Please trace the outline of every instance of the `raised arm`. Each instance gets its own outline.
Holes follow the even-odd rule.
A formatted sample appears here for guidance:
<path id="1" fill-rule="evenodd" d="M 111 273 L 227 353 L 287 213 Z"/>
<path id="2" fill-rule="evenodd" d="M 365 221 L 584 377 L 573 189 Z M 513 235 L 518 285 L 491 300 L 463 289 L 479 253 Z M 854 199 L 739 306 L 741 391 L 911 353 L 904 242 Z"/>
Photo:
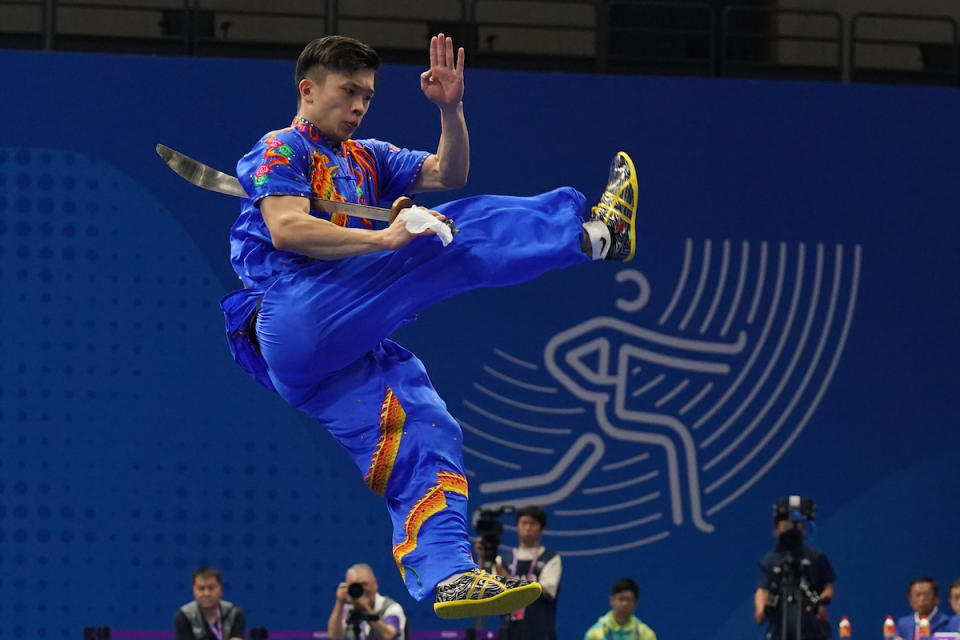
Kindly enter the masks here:
<path id="1" fill-rule="evenodd" d="M 412 186 L 411 192 L 447 190 L 461 187 L 466 184 L 469 167 L 469 139 L 463 111 L 464 82 L 463 78 L 464 58 L 464 49 L 460 47 L 454 59 L 453 41 L 441 33 L 430 40 L 430 69 L 421 75 L 421 88 L 428 99 L 439 107 L 441 116 L 441 134 L 436 153 L 427 158 L 417 179 Z"/>

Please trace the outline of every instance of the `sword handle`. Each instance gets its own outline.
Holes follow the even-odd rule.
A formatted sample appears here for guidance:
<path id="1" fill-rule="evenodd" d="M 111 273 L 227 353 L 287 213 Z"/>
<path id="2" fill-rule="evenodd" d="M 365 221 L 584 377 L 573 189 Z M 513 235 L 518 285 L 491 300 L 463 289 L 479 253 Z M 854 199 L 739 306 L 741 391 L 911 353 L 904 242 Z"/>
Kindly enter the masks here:
<path id="1" fill-rule="evenodd" d="M 394 201 L 390 209 L 390 224 L 394 221 L 402 209 L 413 207 L 413 203 L 412 199 L 406 196 L 401 196 Z"/>
<path id="2" fill-rule="evenodd" d="M 394 201 L 390 209 L 390 224 L 394 221 L 399 214 L 401 210 L 414 206 L 412 199 L 406 196 L 401 196 Z M 455 223 L 452 219 L 447 218 L 444 222 L 451 230 L 454 234 L 460 232 Z"/>

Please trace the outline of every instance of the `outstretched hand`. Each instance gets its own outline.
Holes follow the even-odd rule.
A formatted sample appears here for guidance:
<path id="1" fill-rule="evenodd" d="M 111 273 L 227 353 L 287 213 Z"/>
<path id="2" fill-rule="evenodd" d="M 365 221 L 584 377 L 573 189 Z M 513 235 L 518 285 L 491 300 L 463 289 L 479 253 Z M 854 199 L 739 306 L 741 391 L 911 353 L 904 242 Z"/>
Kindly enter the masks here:
<path id="1" fill-rule="evenodd" d="M 453 51 L 453 40 L 441 33 L 431 38 L 430 47 L 430 69 L 421 74 L 421 88 L 427 98 L 442 109 L 446 107 L 456 106 L 461 102 L 464 94 L 463 70 L 465 53 L 463 47 L 459 48 L 456 60 Z"/>

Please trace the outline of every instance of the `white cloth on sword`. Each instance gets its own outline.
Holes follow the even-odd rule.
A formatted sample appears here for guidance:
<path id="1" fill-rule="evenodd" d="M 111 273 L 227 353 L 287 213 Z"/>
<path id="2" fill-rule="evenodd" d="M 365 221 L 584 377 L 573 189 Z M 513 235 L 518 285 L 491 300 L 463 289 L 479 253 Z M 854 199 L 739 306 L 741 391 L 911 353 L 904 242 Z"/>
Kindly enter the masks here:
<path id="1" fill-rule="evenodd" d="M 452 232 L 449 226 L 442 221 L 438 219 L 424 207 L 417 206 L 413 206 L 405 209 L 399 214 L 399 218 L 405 221 L 405 227 L 408 232 L 416 234 L 428 230 L 434 231 L 440 239 L 443 246 L 447 246 L 452 240 Z"/>

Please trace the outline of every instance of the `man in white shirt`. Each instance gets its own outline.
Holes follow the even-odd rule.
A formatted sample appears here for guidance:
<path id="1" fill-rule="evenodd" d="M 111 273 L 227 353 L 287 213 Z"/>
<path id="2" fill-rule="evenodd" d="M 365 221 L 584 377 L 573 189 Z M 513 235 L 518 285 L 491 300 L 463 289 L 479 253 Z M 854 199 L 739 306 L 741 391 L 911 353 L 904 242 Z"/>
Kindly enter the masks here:
<path id="1" fill-rule="evenodd" d="M 332 640 L 406 640 L 404 633 L 406 621 L 405 614 L 400 604 L 388 597 L 378 593 L 378 585 L 371 567 L 362 563 L 351 566 L 346 572 L 345 581 L 338 585 L 335 602 L 328 623 L 328 634 Z M 359 638 L 355 631 L 359 629 Z"/>
<path id="2" fill-rule="evenodd" d="M 524 608 L 502 617 L 500 640 L 555 640 L 557 600 L 562 570 L 561 556 L 541 545 L 541 539 L 547 520 L 546 514 L 542 507 L 531 505 L 517 511 L 517 530 L 519 545 L 497 558 L 496 571 L 504 576 L 518 576 L 539 582 L 543 589 L 540 598 Z"/>

